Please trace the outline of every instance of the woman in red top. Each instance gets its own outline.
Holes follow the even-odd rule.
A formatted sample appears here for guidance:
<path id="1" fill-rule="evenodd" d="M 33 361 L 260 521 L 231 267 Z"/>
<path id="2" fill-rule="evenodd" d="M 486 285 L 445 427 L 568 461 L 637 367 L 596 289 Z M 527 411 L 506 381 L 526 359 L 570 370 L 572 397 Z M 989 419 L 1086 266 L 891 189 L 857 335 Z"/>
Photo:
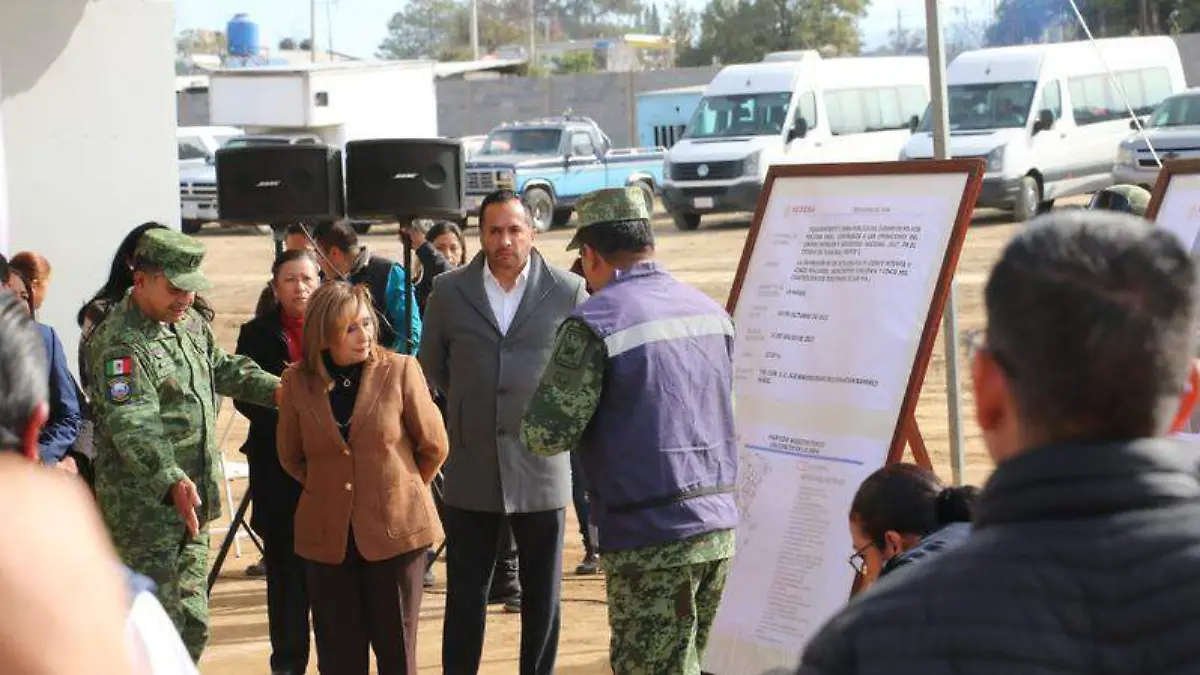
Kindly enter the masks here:
<path id="1" fill-rule="evenodd" d="M 262 538 L 265 550 L 269 632 L 272 646 L 270 669 L 273 673 L 306 673 L 309 654 L 309 603 L 304 562 L 294 553 L 294 518 L 302 487 L 281 468 L 276 448 L 277 411 L 236 401 L 235 406 L 250 422 L 248 437 L 241 450 L 248 458 L 253 505 L 251 525 Z M 320 284 L 318 264 L 312 254 L 305 250 L 291 250 L 278 255 L 273 265 L 271 287 L 276 302 L 241 327 L 236 352 L 248 356 L 266 371 L 279 375 L 292 363 L 300 361 L 303 355 L 303 318 L 310 298 Z"/>

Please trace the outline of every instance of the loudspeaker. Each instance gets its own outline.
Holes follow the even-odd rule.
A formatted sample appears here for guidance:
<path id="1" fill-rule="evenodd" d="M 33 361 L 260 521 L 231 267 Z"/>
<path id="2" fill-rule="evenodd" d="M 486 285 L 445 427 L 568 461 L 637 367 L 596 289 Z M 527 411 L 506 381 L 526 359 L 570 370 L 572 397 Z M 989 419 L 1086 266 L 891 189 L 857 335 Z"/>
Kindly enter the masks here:
<path id="1" fill-rule="evenodd" d="M 464 155 L 461 141 L 446 139 L 376 139 L 353 141 L 346 143 L 346 183 L 348 216 L 356 218 L 388 218 L 398 216 L 402 218 L 462 219 L 465 187 Z"/>
<path id="2" fill-rule="evenodd" d="M 278 145 L 274 146 L 253 146 L 219 149 L 216 154 L 216 166 L 219 215 L 222 221 L 243 221 L 253 223 L 336 220 L 345 216 L 341 151 L 322 145 Z"/>

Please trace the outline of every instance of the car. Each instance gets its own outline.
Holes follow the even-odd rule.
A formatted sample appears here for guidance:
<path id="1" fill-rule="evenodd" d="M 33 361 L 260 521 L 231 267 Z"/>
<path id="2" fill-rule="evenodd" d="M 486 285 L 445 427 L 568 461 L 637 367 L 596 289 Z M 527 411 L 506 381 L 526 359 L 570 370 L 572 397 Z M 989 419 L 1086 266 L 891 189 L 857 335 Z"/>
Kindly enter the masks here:
<path id="1" fill-rule="evenodd" d="M 1200 87 L 1195 87 L 1167 98 L 1148 116 L 1139 120 L 1144 132 L 1137 130 L 1138 125 L 1131 121 L 1129 126 L 1135 132 L 1119 143 L 1116 159 L 1112 169 L 1113 179 L 1116 183 L 1139 185 L 1149 190 L 1155 185 L 1160 169 L 1160 162 L 1169 159 L 1189 159 L 1200 158 Z"/>

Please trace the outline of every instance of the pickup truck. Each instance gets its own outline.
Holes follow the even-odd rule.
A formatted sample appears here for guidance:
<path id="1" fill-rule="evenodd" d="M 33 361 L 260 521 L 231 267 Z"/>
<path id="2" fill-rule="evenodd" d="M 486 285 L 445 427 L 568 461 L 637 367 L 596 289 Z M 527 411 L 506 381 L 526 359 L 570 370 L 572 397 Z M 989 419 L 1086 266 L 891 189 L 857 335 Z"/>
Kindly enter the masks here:
<path id="1" fill-rule="evenodd" d="M 662 180 L 664 149 L 647 147 L 614 149 L 609 138 L 592 119 L 565 115 L 502 125 L 491 130 L 482 146 L 466 163 L 465 188 L 467 214 L 477 216 L 481 200 L 495 189 L 510 189 L 521 195 L 533 215 L 535 230 L 542 231 L 566 224 L 570 219 L 575 201 L 585 194 L 597 189 L 633 185 L 642 189 L 649 209 L 653 211 L 655 195 Z"/>

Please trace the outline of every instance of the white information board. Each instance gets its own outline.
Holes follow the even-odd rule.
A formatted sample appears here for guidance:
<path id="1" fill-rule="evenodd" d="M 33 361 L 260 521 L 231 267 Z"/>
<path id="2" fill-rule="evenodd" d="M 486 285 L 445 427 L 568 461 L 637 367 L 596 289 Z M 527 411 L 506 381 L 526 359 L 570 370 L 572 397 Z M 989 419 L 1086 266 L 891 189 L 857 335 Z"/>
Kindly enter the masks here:
<path id="1" fill-rule="evenodd" d="M 862 479 L 904 450 L 903 420 L 912 415 L 948 288 L 980 185 L 983 162 L 965 161 L 773 167 L 745 249 L 730 304 L 737 331 L 735 346 L 735 407 L 740 449 L 738 550 L 705 654 L 704 671 L 716 675 L 757 675 L 779 667 L 795 667 L 808 640 L 848 600 L 856 573 L 848 561 L 853 551 L 848 526 L 849 504 Z"/>

